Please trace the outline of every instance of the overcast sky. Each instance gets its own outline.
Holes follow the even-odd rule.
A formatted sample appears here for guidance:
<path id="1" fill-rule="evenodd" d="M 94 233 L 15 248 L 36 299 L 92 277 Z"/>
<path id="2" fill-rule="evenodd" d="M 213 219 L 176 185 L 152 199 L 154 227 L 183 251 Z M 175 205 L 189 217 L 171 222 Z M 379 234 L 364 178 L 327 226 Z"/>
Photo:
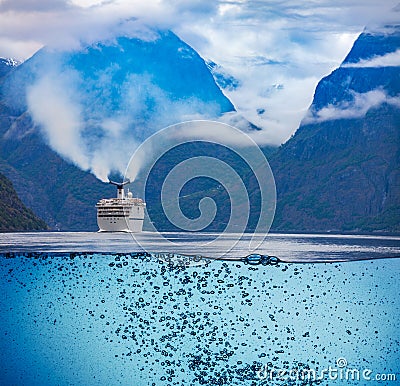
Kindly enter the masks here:
<path id="1" fill-rule="evenodd" d="M 240 83 L 238 90 L 226 92 L 238 111 L 255 124 L 263 128 L 257 139 L 260 143 L 282 143 L 296 130 L 311 102 L 317 82 L 339 65 L 349 51 L 354 41 L 367 25 L 379 24 L 395 16 L 391 9 L 398 4 L 398 0 L 313 0 L 309 1 L 293 0 L 245 0 L 229 1 L 207 0 L 69 0 L 0 0 L 0 56 L 24 60 L 45 44 L 65 48 L 76 48 L 81 40 L 89 42 L 128 32 L 134 36 L 143 33 L 143 25 L 170 29 L 199 52 L 204 59 L 213 61 L 221 66 L 221 70 L 235 77 Z M 131 18 L 140 22 L 125 22 Z"/>

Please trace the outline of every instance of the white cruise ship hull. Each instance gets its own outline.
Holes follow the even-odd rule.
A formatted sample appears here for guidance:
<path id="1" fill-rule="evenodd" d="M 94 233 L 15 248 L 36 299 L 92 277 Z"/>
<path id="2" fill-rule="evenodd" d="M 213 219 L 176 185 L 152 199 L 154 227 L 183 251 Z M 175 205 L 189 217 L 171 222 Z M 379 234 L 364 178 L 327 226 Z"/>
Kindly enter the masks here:
<path id="1" fill-rule="evenodd" d="M 102 217 L 97 217 L 97 221 L 99 229 L 99 232 L 141 232 L 143 227 L 143 219 L 136 219 L 114 218 L 112 217 L 108 218 Z"/>
<path id="2" fill-rule="evenodd" d="M 96 205 L 97 209 L 97 221 L 99 229 L 99 232 L 141 232 L 143 227 L 145 204 L 142 200 L 133 198 L 116 198 L 112 199 L 103 199 Z"/>

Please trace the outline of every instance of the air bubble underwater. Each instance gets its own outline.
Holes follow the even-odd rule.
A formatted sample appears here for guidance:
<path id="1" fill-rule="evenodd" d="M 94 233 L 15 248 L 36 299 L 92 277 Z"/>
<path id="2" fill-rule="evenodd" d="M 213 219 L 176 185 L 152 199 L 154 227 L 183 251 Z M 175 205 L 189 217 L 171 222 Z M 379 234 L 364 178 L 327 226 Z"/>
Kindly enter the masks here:
<path id="1" fill-rule="evenodd" d="M 400 269 L 396 261 L 296 265 L 281 263 L 268 266 L 218 261 L 210 261 L 198 266 L 175 266 L 146 255 L 114 254 L 48 254 L 9 255 L 2 265 L 3 273 L 2 287 L 4 292 L 2 325 L 7 335 L 24 328 L 32 334 L 31 341 L 13 336 L 14 351 L 19 350 L 18 358 L 23 358 L 24 349 L 37 355 L 27 358 L 29 371 L 36 371 L 36 379 L 52 377 L 39 366 L 40 358 L 49 356 L 64 369 L 65 384 L 74 384 L 74 375 L 87 384 L 99 384 L 100 380 L 107 380 L 108 384 L 179 385 L 257 385 L 261 382 L 256 376 L 257 371 L 268 362 L 271 369 L 294 368 L 324 368 L 341 356 L 360 368 L 371 366 L 380 371 L 395 372 L 395 360 L 398 356 L 398 321 L 399 302 L 392 285 Z M 71 360 L 74 355 L 84 361 L 85 366 Z M 21 380 L 27 375 L 19 368 Z M 276 379 L 275 385 L 286 384 Z"/>

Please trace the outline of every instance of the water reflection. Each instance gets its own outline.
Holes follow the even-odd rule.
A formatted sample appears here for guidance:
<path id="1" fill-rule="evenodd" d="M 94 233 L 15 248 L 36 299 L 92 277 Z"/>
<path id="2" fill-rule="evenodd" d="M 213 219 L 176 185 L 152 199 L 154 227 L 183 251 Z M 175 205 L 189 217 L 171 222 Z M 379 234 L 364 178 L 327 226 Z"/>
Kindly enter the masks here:
<path id="1" fill-rule="evenodd" d="M 190 255 L 199 255 L 214 258 L 221 258 L 221 252 L 237 238 L 237 234 L 224 235 L 218 242 L 208 246 L 206 241 L 215 239 L 215 234 L 207 233 L 166 233 L 165 237 L 175 242 L 174 249 L 169 245 L 163 243 L 151 233 L 145 232 L 135 236 L 141 241 L 139 246 L 129 234 L 119 233 L 58 232 L 50 233 L 26 233 L 0 234 L 0 251 L 56 251 L 113 252 L 135 252 L 142 251 L 145 245 L 147 252 L 156 253 L 176 253 Z M 356 260 L 400 256 L 400 238 L 387 236 L 349 235 L 305 235 L 269 234 L 259 247 L 255 250 L 249 249 L 250 241 L 254 236 L 244 234 L 233 249 L 223 256 L 229 258 L 242 258 L 253 253 L 277 256 L 280 260 L 290 262 L 312 262 Z M 264 239 L 264 235 L 260 235 L 260 239 Z"/>

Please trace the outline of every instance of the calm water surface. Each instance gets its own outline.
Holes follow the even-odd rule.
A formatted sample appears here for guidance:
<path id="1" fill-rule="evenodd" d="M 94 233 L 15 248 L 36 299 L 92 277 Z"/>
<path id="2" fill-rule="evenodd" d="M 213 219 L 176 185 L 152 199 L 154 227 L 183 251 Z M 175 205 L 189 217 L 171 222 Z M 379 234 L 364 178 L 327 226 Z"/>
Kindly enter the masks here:
<path id="1" fill-rule="evenodd" d="M 144 250 L 151 252 L 170 252 L 188 254 L 197 254 L 213 258 L 228 257 L 243 257 L 255 251 L 262 254 L 275 255 L 285 262 L 317 262 L 321 261 L 371 259 L 400 255 L 400 237 L 357 235 L 315 235 L 299 234 L 295 235 L 281 234 L 258 235 L 246 234 L 242 236 L 235 234 L 225 234 L 221 236 L 211 233 L 168 233 L 158 234 L 147 232 L 132 235 L 124 233 L 51 232 L 47 233 L 16 233 L 0 234 L 0 252 L 20 251 L 59 252 L 134 252 Z"/>

